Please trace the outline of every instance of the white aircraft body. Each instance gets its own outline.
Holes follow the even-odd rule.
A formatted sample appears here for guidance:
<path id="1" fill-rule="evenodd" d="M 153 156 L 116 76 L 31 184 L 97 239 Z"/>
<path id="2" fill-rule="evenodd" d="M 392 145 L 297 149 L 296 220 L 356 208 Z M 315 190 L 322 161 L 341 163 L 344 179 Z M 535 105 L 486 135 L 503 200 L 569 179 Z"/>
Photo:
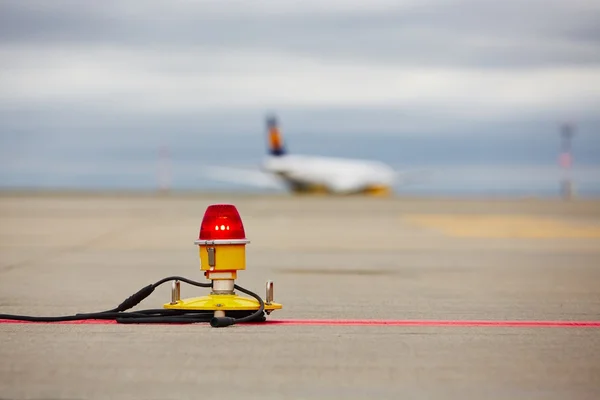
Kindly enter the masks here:
<path id="1" fill-rule="evenodd" d="M 267 119 L 268 145 L 269 153 L 257 170 L 227 167 L 210 167 L 207 171 L 207 176 L 213 179 L 268 188 L 286 188 L 293 193 L 320 193 L 346 195 L 354 194 L 375 195 L 390 195 L 393 191 L 391 187 L 401 179 L 407 182 L 408 174 L 396 171 L 382 162 L 367 160 L 288 154 L 277 121 L 273 116 Z"/>

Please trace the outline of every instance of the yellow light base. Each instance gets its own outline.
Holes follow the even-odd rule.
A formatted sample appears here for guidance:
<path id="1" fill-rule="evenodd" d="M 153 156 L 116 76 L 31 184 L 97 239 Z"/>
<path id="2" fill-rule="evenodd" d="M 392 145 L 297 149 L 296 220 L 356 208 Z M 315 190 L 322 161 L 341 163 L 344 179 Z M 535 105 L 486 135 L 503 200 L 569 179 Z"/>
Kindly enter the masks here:
<path id="1" fill-rule="evenodd" d="M 168 303 L 164 304 L 164 308 L 171 309 L 187 310 L 240 311 L 250 311 L 260 309 L 260 304 L 256 299 L 244 297 L 232 294 L 212 294 L 206 296 L 179 300 L 174 304 Z M 264 310 L 269 312 L 278 309 L 282 309 L 282 304 L 271 302 L 271 304 L 265 304 Z"/>

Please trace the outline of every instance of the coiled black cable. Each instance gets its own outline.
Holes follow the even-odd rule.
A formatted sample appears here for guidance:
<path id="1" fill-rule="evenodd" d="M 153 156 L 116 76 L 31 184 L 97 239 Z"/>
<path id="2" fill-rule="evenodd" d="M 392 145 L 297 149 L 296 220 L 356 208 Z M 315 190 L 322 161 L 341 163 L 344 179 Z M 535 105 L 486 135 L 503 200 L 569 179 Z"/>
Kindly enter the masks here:
<path id="1" fill-rule="evenodd" d="M 134 307 L 148 297 L 159 286 L 170 281 L 180 281 L 195 286 L 208 288 L 212 287 L 212 283 L 203 283 L 177 276 L 171 276 L 158 281 L 141 289 L 126 299 L 118 306 L 110 310 L 91 313 L 81 313 L 67 316 L 47 317 L 42 317 L 4 314 L 0 314 L 0 319 L 15 320 L 31 322 L 58 322 L 97 319 L 106 320 L 114 320 L 118 323 L 127 324 L 170 323 L 185 324 L 203 322 L 209 322 L 214 327 L 224 327 L 239 323 L 264 320 L 264 301 L 256 294 L 236 284 L 234 288 L 257 299 L 260 305 L 258 310 L 248 315 L 244 315 L 238 318 L 230 317 L 213 317 L 213 312 L 208 310 L 149 309 L 130 312 L 125 311 Z M 239 315 L 240 311 L 231 313 Z"/>

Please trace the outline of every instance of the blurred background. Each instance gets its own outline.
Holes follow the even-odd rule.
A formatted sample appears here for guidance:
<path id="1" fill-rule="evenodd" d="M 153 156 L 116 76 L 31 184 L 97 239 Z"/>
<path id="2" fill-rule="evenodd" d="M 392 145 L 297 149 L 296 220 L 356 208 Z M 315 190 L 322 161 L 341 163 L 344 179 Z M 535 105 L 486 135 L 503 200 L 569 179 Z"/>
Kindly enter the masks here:
<path id="1" fill-rule="evenodd" d="M 410 327 L 240 326 L 214 334 L 197 326 L 25 326 L 0 322 L 0 396 L 8 398 L 125 398 L 198 399 L 198 392 L 218 399 L 375 398 L 486 398 L 600 399 L 600 336 L 594 328 L 462 327 L 463 321 L 600 321 L 600 201 L 583 199 L 600 196 L 600 4 L 598 0 L 169 0 L 0 0 L 0 313 L 53 316 L 110 309 L 139 288 L 170 275 L 202 278 L 195 241 L 206 206 L 217 201 L 236 204 L 249 239 L 247 268 L 236 282 L 262 296 L 267 279 L 275 282 L 275 301 L 285 305 L 268 319 L 392 319 L 443 322 Z M 284 190 L 219 181 L 210 166 L 257 168 L 270 153 L 265 117 L 275 113 L 289 154 L 368 159 L 383 162 L 400 171 L 426 171 L 418 180 L 394 186 L 397 197 L 372 203 L 370 199 L 309 199 L 290 196 L 242 196 L 237 193 L 278 192 Z M 23 194 L 17 190 L 115 191 L 114 196 Z M 164 284 L 139 309 L 161 308 L 172 296 Z M 340 186 L 365 177 L 344 165 Z M 183 285 L 182 298 L 209 293 Z M 215 346 L 197 346 L 205 338 Z"/>
<path id="2" fill-rule="evenodd" d="M 426 181 L 396 188 L 399 193 L 429 195 L 558 196 L 567 165 L 578 196 L 600 195 L 600 45 L 598 1 L 514 0 L 499 2 L 467 0 L 371 1 L 174 1 L 142 0 L 89 2 L 28 0 L 0 2 L 0 187 L 4 189 L 65 189 L 206 190 L 251 191 L 263 189 L 214 181 L 197 172 L 205 165 L 253 166 L 266 155 L 264 114 L 276 111 L 291 153 L 378 159 L 398 169 L 426 169 L 433 172 Z M 565 123 L 573 134 L 570 146 L 564 142 Z"/>

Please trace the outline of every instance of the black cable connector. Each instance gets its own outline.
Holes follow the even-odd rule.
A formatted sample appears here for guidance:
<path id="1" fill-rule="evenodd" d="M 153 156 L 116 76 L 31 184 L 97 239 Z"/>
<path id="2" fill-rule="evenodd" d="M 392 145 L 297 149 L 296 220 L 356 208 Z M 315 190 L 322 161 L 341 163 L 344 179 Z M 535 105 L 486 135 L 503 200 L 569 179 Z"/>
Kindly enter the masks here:
<path id="1" fill-rule="evenodd" d="M 208 310 L 153 309 L 130 312 L 124 312 L 134 307 L 152 294 L 157 287 L 166 282 L 176 280 L 195 286 L 209 288 L 212 284 L 193 281 L 183 277 L 173 276 L 162 279 L 154 284 L 146 286 L 123 301 L 120 305 L 113 309 L 105 311 L 92 313 L 81 313 L 69 316 L 47 317 L 24 316 L 20 315 L 0 314 L 0 319 L 15 320 L 31 322 L 61 322 L 93 319 L 112 320 L 122 324 L 134 324 L 165 323 L 186 324 L 204 322 L 210 322 L 211 327 L 226 327 L 239 323 L 255 321 L 264 321 L 264 301 L 256 294 L 235 284 L 236 289 L 257 299 L 260 305 L 258 310 L 248 315 L 244 315 L 238 318 L 228 317 L 213 317 L 213 312 Z M 236 311 L 232 312 L 239 315 L 241 311 Z"/>
<path id="2" fill-rule="evenodd" d="M 156 287 L 156 286 L 152 284 L 143 288 L 136 293 L 125 300 L 119 306 L 114 309 L 114 311 L 121 312 L 132 308 L 148 297 L 149 295 L 153 293 Z"/>

